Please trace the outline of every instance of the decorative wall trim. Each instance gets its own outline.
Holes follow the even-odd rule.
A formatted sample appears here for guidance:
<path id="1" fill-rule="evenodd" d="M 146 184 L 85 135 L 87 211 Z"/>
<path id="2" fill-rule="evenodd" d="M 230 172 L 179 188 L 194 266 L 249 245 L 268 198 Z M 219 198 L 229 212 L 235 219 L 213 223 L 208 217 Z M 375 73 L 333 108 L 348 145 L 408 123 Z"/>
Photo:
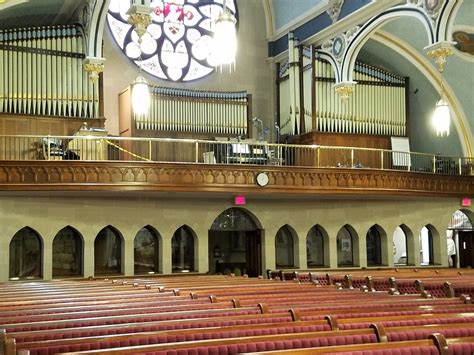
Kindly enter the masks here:
<path id="1" fill-rule="evenodd" d="M 158 191 L 243 193 L 243 192 L 274 195 L 289 194 L 304 194 L 327 195 L 331 194 L 350 195 L 376 195 L 458 197 L 474 194 L 474 178 L 470 176 L 455 176 L 382 170 L 327 168 L 263 167 L 255 166 L 233 166 L 126 162 L 36 161 L 5 161 L 0 166 L 0 191 Z M 264 188 L 256 185 L 256 176 L 262 172 L 268 173 L 269 183 Z"/>

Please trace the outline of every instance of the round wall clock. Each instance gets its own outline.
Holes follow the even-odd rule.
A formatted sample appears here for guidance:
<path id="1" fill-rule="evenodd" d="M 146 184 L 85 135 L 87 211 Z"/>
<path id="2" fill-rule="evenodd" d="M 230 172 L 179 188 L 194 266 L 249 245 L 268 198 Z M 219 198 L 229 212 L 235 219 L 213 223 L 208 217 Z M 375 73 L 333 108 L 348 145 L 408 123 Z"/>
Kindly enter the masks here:
<path id="1" fill-rule="evenodd" d="M 256 176 L 256 182 L 259 186 L 263 187 L 267 185 L 269 182 L 269 178 L 267 174 L 268 173 L 262 172 Z"/>

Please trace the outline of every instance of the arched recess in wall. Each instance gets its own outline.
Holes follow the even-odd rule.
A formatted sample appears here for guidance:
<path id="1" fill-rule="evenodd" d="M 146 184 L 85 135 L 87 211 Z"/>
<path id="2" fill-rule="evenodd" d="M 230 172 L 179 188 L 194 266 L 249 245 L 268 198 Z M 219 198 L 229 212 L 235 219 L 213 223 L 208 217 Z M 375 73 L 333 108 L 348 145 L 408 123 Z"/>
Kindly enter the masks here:
<path id="1" fill-rule="evenodd" d="M 380 225 L 376 224 L 367 230 L 366 239 L 366 246 L 367 266 L 379 266 L 388 264 L 387 245 L 387 237 L 386 233 Z"/>
<path id="2" fill-rule="evenodd" d="M 159 273 L 161 270 L 162 261 L 160 255 L 162 248 L 161 236 L 157 230 L 151 226 L 147 225 L 138 231 L 134 239 L 134 275 Z"/>
<path id="3" fill-rule="evenodd" d="M 467 209 L 460 209 L 454 212 L 448 224 L 446 233 L 447 241 L 447 245 L 448 263 L 450 267 L 470 268 L 474 267 L 474 212 Z"/>
<path id="4" fill-rule="evenodd" d="M 308 268 L 317 267 L 327 267 L 329 263 L 329 237 L 325 229 L 320 225 L 316 223 L 309 231 L 306 238 L 306 243 L 307 265 Z"/>
<path id="5" fill-rule="evenodd" d="M 287 224 L 280 228 L 276 234 L 275 239 L 275 257 L 276 267 L 279 268 L 293 267 L 297 266 L 297 259 L 295 253 L 298 249 L 298 238 L 295 230 Z"/>
<path id="6" fill-rule="evenodd" d="M 197 255 L 195 248 L 198 246 L 196 234 L 188 225 L 183 225 L 174 232 L 172 239 L 172 273 L 191 272 L 196 271 L 197 260 L 195 260 L 195 255 Z"/>
<path id="7" fill-rule="evenodd" d="M 70 226 L 66 226 L 57 233 L 53 241 L 53 251 L 52 255 L 53 269 L 53 277 L 76 276 L 83 276 L 83 237 L 76 229 Z"/>
<path id="8" fill-rule="evenodd" d="M 227 274 L 234 273 L 236 276 L 246 274 L 252 277 L 256 277 L 262 274 L 262 248 L 261 235 L 262 229 L 261 224 L 255 215 L 246 209 L 234 207 L 225 210 L 216 217 L 211 226 L 208 233 L 208 243 L 209 271 L 212 273 L 220 273 Z"/>
<path id="9" fill-rule="evenodd" d="M 359 266 L 359 240 L 358 235 L 354 228 L 348 224 L 345 224 L 339 231 L 336 238 L 337 254 L 337 261 L 338 267 L 351 266 Z"/>
<path id="10" fill-rule="evenodd" d="M 9 276 L 11 280 L 41 278 L 43 274 L 42 270 L 43 262 L 43 239 L 35 230 L 27 226 L 18 231 L 13 237 L 9 246 Z"/>
<path id="11" fill-rule="evenodd" d="M 399 266 L 414 265 L 414 253 L 413 248 L 410 247 L 413 245 L 413 234 L 409 228 L 405 224 L 401 224 L 394 230 L 393 239 L 393 260 L 395 266 Z"/>
<path id="12" fill-rule="evenodd" d="M 94 242 L 94 261 L 95 275 L 115 275 L 123 273 L 123 257 L 124 253 L 123 246 L 123 237 L 119 231 L 114 227 L 109 225 L 101 230 L 97 235 Z"/>
<path id="13" fill-rule="evenodd" d="M 437 255 L 439 255 L 439 250 L 437 250 L 439 245 L 439 240 L 440 236 L 438 232 L 433 225 L 427 224 L 421 229 L 419 237 L 420 253 L 420 266 L 427 266 L 431 265 L 440 264 L 440 260 L 437 260 Z"/>

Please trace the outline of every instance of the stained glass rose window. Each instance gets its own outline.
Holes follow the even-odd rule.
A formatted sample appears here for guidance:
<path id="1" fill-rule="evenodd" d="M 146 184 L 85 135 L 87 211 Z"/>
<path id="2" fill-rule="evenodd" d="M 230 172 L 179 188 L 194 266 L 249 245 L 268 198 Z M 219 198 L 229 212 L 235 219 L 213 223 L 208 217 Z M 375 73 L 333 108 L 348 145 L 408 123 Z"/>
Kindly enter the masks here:
<path id="1" fill-rule="evenodd" d="M 107 21 L 113 37 L 126 56 L 138 65 L 145 71 L 158 78 L 173 81 L 192 81 L 213 73 L 216 62 L 215 50 L 213 44 L 213 29 L 215 20 L 222 11 L 224 0 L 171 0 L 151 1 L 151 13 L 152 23 L 147 27 L 147 31 L 139 44 L 139 39 L 132 26 L 127 23 L 128 18 L 127 11 L 130 6 L 130 0 L 111 0 L 107 17 Z M 237 8 L 234 0 L 225 0 L 227 10 L 237 18 L 236 14 Z"/>

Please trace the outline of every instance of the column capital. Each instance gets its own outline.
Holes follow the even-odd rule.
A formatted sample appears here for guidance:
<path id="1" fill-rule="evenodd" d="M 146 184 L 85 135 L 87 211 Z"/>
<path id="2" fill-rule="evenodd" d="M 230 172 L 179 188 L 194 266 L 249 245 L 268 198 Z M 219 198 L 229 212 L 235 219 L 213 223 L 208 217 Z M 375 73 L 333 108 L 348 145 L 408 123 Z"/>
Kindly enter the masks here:
<path id="1" fill-rule="evenodd" d="M 95 57 L 86 57 L 83 62 L 83 69 L 87 72 L 89 73 L 89 77 L 92 82 L 95 82 L 98 78 L 100 73 L 103 72 L 104 68 L 105 58 Z"/>

